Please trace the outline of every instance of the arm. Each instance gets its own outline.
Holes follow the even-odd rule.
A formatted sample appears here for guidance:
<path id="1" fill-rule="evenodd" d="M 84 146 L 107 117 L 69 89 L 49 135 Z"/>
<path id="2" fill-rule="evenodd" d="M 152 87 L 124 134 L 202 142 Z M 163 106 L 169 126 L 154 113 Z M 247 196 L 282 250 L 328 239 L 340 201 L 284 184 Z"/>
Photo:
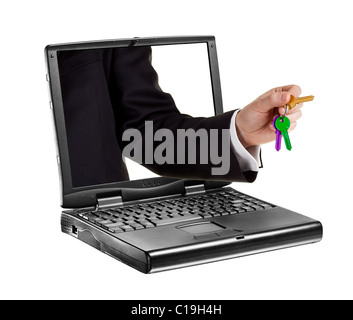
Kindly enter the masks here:
<path id="1" fill-rule="evenodd" d="M 130 143 L 122 140 L 123 132 L 128 129 L 137 129 L 142 133 L 143 148 L 141 157 L 143 165 L 160 175 L 180 178 L 195 179 L 242 181 L 254 180 L 254 176 L 249 180 L 242 172 L 236 157 L 231 151 L 228 143 L 229 172 L 225 175 L 221 174 L 212 174 L 213 167 L 210 152 L 203 154 L 200 150 L 200 142 L 197 138 L 193 143 L 188 140 L 188 148 L 196 152 L 196 160 L 194 164 L 187 163 L 188 151 L 185 155 L 186 164 L 179 164 L 178 157 L 179 154 L 176 141 L 178 134 L 182 129 L 186 130 L 191 129 L 197 131 L 202 128 L 210 138 L 212 129 L 228 130 L 234 112 L 225 113 L 211 118 L 194 118 L 179 112 L 171 95 L 162 91 L 158 84 L 158 76 L 150 63 L 151 51 L 150 47 L 137 47 L 116 49 L 113 54 L 111 85 L 113 107 L 116 115 L 117 136 L 122 150 Z M 145 121 L 153 121 L 153 136 L 160 129 L 167 128 L 175 138 L 174 144 L 168 146 L 168 150 L 172 149 L 173 161 L 159 165 L 156 161 L 149 163 L 145 156 L 146 149 L 155 151 L 164 142 L 156 141 L 148 147 L 145 142 Z M 212 144 L 208 143 L 209 151 L 211 146 L 218 144 L 219 150 L 222 145 L 222 139 L 221 130 Z"/>
<path id="2" fill-rule="evenodd" d="M 212 174 L 210 151 L 207 155 L 200 153 L 200 145 L 198 139 L 190 148 L 196 151 L 196 164 L 178 164 L 178 155 L 177 144 L 167 146 L 168 151 L 173 149 L 173 161 L 166 163 L 148 162 L 145 156 L 146 149 L 156 151 L 163 142 L 154 142 L 149 147 L 145 143 L 145 121 L 153 121 L 153 136 L 159 129 L 166 128 L 172 132 L 173 136 L 177 137 L 178 130 L 183 129 L 205 130 L 209 137 L 213 129 L 228 130 L 234 112 L 228 112 L 211 118 L 194 118 L 180 113 L 175 105 L 172 96 L 162 91 L 158 84 L 158 76 L 150 63 L 151 51 L 150 47 L 136 47 L 132 48 L 121 48 L 113 51 L 112 73 L 110 82 L 112 101 L 117 123 L 117 135 L 119 143 L 122 149 L 129 143 L 122 140 L 123 132 L 127 129 L 138 129 L 142 135 L 143 148 L 141 156 L 143 165 L 160 175 L 191 179 L 197 179 L 239 181 L 246 181 L 251 182 L 255 180 L 258 171 L 253 168 L 243 168 L 239 162 L 239 154 L 230 151 L 230 145 L 228 145 L 229 170 L 228 174 Z M 252 146 L 245 141 L 238 125 L 239 114 L 246 115 L 251 108 L 246 108 L 237 114 L 236 125 L 230 130 L 238 133 L 239 139 L 242 145 L 250 150 Z M 219 131 L 218 138 L 209 144 L 209 148 L 217 143 L 220 152 L 222 143 L 222 137 Z M 244 121 L 240 121 L 240 125 L 248 119 L 243 117 Z M 209 160 L 204 165 L 205 157 Z"/>

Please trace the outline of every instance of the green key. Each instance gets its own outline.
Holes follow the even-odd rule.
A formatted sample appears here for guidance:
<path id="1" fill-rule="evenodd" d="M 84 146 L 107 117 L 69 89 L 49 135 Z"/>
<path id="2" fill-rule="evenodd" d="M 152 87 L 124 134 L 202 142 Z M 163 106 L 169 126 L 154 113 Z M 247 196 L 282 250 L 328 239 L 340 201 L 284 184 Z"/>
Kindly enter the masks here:
<path id="1" fill-rule="evenodd" d="M 288 133 L 288 130 L 290 126 L 290 120 L 287 117 L 279 116 L 275 122 L 276 129 L 280 131 L 284 139 L 287 150 L 291 150 L 292 148 Z"/>

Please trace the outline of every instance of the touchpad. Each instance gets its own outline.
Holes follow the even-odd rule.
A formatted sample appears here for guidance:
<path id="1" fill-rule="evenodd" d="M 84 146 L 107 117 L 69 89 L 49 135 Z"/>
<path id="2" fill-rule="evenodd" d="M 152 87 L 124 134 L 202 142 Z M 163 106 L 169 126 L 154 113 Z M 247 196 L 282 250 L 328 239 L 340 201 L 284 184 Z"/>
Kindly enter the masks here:
<path id="1" fill-rule="evenodd" d="M 193 235 L 196 235 L 206 233 L 215 233 L 215 232 L 224 230 L 226 228 L 212 222 L 205 222 L 207 223 L 203 223 L 186 225 L 178 227 L 178 229 L 184 231 Z"/>

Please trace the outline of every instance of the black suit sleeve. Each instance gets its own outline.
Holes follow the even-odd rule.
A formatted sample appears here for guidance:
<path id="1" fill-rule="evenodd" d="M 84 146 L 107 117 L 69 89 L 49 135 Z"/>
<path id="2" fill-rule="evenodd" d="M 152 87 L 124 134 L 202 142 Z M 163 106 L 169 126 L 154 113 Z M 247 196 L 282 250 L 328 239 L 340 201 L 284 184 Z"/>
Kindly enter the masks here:
<path id="1" fill-rule="evenodd" d="M 209 118 L 194 118 L 179 112 L 171 95 L 162 91 L 158 84 L 158 76 L 151 64 L 151 47 L 131 47 L 114 49 L 112 55 L 109 83 L 111 100 L 114 112 L 116 125 L 116 133 L 119 144 L 122 150 L 128 143 L 121 140 L 124 130 L 132 128 L 138 129 L 142 133 L 144 142 L 144 131 L 145 121 L 153 121 L 153 128 L 154 132 L 162 128 L 167 128 L 172 131 L 176 138 L 178 129 L 205 129 L 209 134 L 211 129 L 229 129 L 231 118 L 234 112 L 229 112 Z M 169 147 L 174 148 L 174 164 L 146 164 L 143 158 L 143 164 L 152 171 L 158 174 L 177 178 L 211 180 L 242 181 L 251 182 L 255 180 L 257 172 L 242 172 L 236 157 L 230 150 L 230 169 L 227 175 L 212 175 L 211 167 L 213 167 L 209 154 L 200 154 L 199 141 L 195 140 L 197 144 L 191 147 L 196 149 L 196 164 L 177 164 L 177 155 L 176 144 Z M 218 137 L 219 156 L 221 153 L 222 142 L 220 131 Z M 208 157 L 208 164 L 200 164 L 201 157 Z M 153 151 L 158 145 L 162 142 L 154 142 Z"/>
<path id="2" fill-rule="evenodd" d="M 70 161 L 70 168 L 73 187 L 79 187 L 128 180 L 128 173 L 122 158 L 120 147 L 115 136 L 115 122 L 109 94 L 108 84 L 111 56 L 111 50 L 80 50 L 76 51 L 67 51 L 59 52 L 58 57 L 61 85 L 61 89 L 64 108 L 65 123 Z"/>

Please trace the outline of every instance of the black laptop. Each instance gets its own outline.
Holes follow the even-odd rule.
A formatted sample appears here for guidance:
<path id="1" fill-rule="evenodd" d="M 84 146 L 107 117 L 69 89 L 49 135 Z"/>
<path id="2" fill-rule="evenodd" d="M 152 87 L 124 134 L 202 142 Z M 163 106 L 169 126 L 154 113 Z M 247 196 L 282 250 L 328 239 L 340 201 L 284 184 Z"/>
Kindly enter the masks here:
<path id="1" fill-rule="evenodd" d="M 61 231 L 72 236 L 142 272 L 152 273 L 321 241 L 322 235 L 321 222 L 242 193 L 229 187 L 230 182 L 217 179 L 177 178 L 164 169 L 163 177 L 131 160 L 141 159 L 137 148 L 127 156 L 122 151 L 122 134 L 131 133 L 141 114 L 134 106 L 145 103 L 151 97 L 144 95 L 145 89 L 139 79 L 154 78 L 150 85 L 163 95 L 155 104 L 171 101 L 180 107 L 180 111 L 193 117 L 206 117 L 223 114 L 222 99 L 215 40 L 214 36 L 190 36 L 182 37 L 137 38 L 92 42 L 49 45 L 45 51 L 48 69 L 47 77 L 51 96 L 50 107 L 53 113 L 57 146 L 57 159 L 61 181 L 62 204 Z M 149 66 L 136 71 L 142 60 L 139 53 L 148 55 Z M 133 113 L 126 122 L 122 120 L 127 109 Z M 125 98 L 126 91 L 135 104 L 129 105 Z M 132 134 L 125 141 L 125 148 L 131 140 Z M 139 153 L 148 154 L 147 146 Z M 125 108 L 112 108 L 123 103 Z M 147 123 L 139 129 L 147 129 Z M 171 112 L 170 121 L 174 118 Z"/>

